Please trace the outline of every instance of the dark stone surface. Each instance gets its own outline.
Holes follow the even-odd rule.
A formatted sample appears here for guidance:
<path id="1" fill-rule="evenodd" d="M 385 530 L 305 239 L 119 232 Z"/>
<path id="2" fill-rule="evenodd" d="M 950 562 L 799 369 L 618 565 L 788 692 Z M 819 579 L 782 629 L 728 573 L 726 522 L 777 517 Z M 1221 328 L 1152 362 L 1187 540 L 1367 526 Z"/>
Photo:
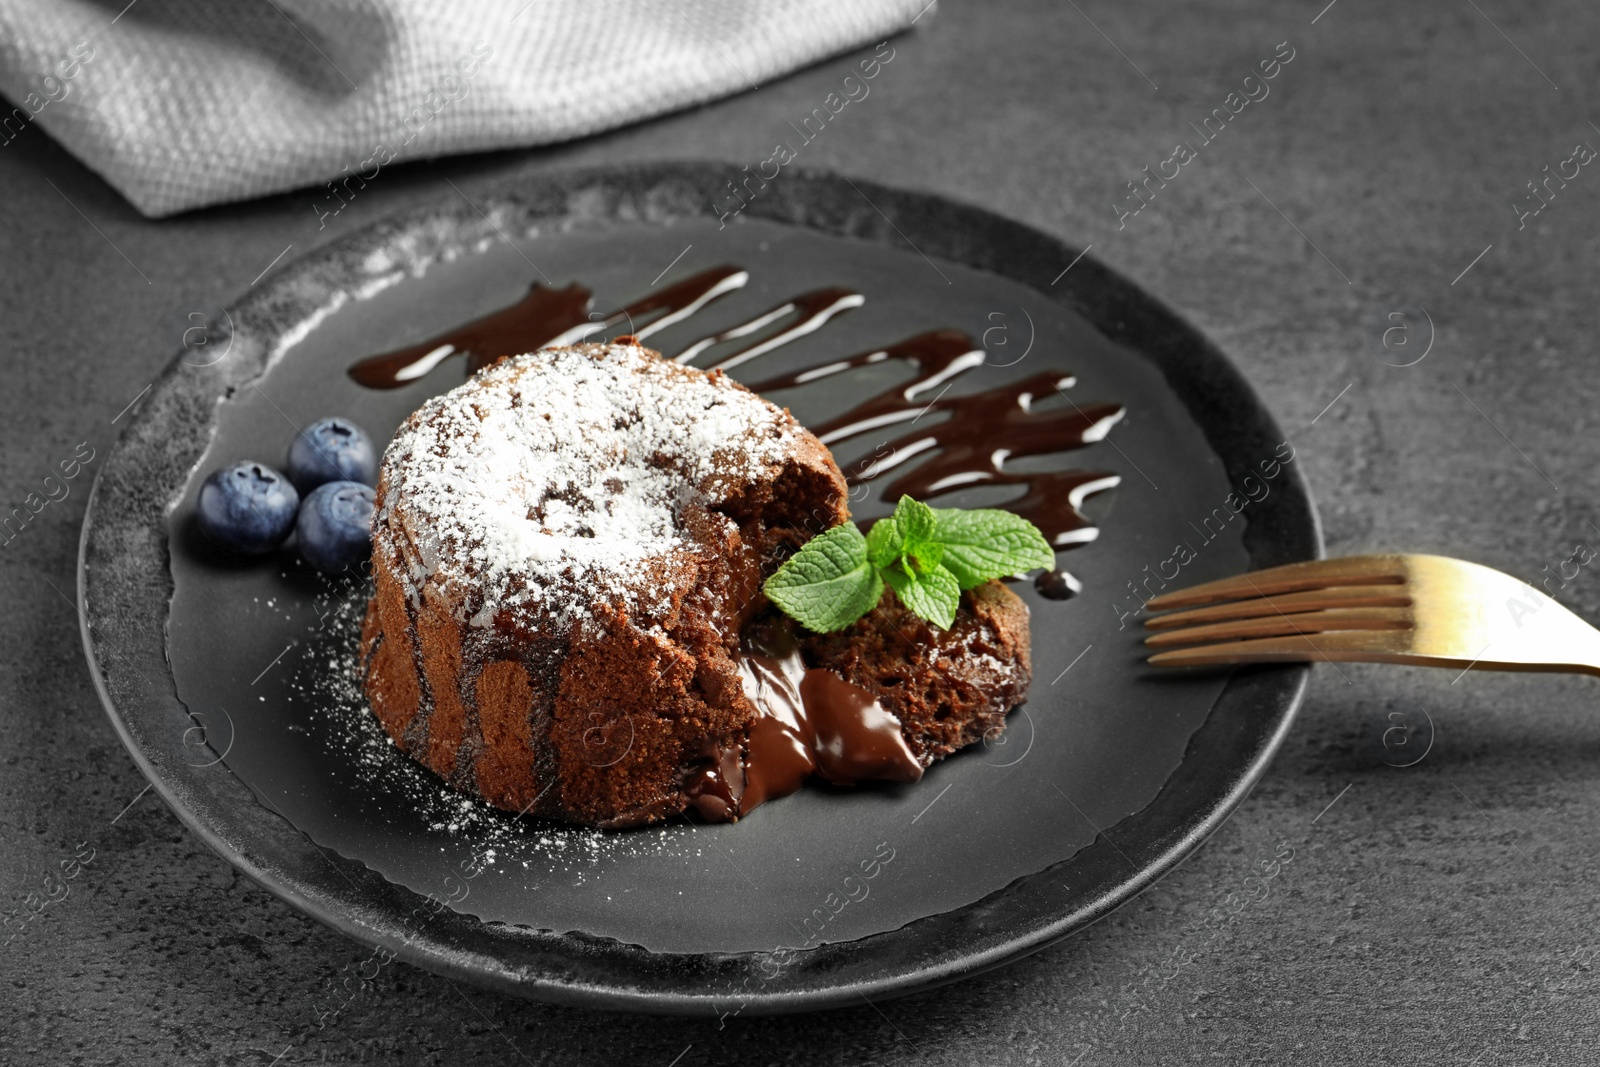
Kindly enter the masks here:
<path id="1" fill-rule="evenodd" d="M 1319 666 L 1300 723 L 1256 794 L 1189 864 L 1086 934 L 980 979 L 892 1003 L 789 1019 L 661 1020 L 542 1007 L 391 966 L 352 1000 L 341 985 L 367 954 L 240 880 L 150 796 L 101 712 L 80 649 L 72 597 L 78 526 L 93 464 L 3 548 L 7 611 L 0 615 L 0 893 L 15 908 L 86 841 L 95 858 L 0 951 L 0 1061 L 264 1064 L 317 1062 L 936 1063 L 1326 1062 L 1440 1064 L 1582 1063 L 1600 1058 L 1600 935 L 1595 929 L 1600 730 L 1592 679 Z M 1329 551 L 1432 550 L 1477 560 L 1538 582 L 1583 543 L 1599 541 L 1590 421 L 1598 189 L 1587 168 L 1520 232 L 1512 205 L 1579 141 L 1600 144 L 1587 103 L 1597 16 L 1577 3 L 1373 6 L 1344 0 L 1332 7 L 1234 2 L 1167 8 L 949 5 L 903 41 L 871 92 L 803 150 L 803 162 L 972 201 L 1082 243 L 1192 318 L 1232 355 L 1288 427 L 1326 518 Z M 3 511 L 19 505 L 84 440 L 103 455 L 130 404 L 178 348 L 189 313 L 232 300 L 291 242 L 295 256 L 361 223 L 438 195 L 446 176 L 465 192 L 555 165 L 701 156 L 754 164 L 845 75 L 842 59 L 725 102 L 564 149 L 491 155 L 390 169 L 319 234 L 308 192 L 150 224 L 35 130 L 0 148 L 0 324 Z M 1263 101 L 1250 105 L 1120 232 L 1113 203 L 1141 176 L 1286 38 L 1298 50 Z M 1377 342 L 1392 309 L 1425 307 L 1438 336 L 1415 366 Z M 1393 715 L 1432 726 L 1433 748 L 1412 767 L 1372 740 Z M 1581 614 L 1600 619 L 1600 584 L 1588 568 L 1556 592 Z M 1243 881 L 1283 843 L 1295 850 L 1261 894 Z"/>

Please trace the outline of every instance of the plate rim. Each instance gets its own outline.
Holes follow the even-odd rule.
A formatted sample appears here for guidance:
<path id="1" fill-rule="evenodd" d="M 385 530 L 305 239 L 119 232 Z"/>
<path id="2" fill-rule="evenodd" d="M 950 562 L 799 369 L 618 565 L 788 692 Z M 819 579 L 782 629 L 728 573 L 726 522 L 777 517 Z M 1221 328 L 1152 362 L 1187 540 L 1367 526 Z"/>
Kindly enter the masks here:
<path id="1" fill-rule="evenodd" d="M 186 715 L 164 654 L 171 592 L 164 500 L 137 502 L 126 468 L 154 459 L 185 481 L 194 464 L 149 452 L 172 441 L 139 437 L 159 410 L 186 420 L 203 454 L 220 400 L 266 370 L 270 354 L 250 337 L 241 358 L 186 374 L 181 350 L 158 376 L 95 475 L 80 532 L 76 588 L 81 638 L 96 691 L 119 737 L 154 788 L 191 831 L 262 888 L 349 938 L 431 971 L 513 994 L 557 1003 L 664 1014 L 772 1014 L 809 1011 L 904 995 L 978 974 L 1054 944 L 1128 902 L 1191 855 L 1249 795 L 1293 724 L 1306 687 L 1310 665 L 1247 668 L 1234 673 L 1154 802 L 1114 825 L 1157 828 L 1137 865 L 1100 832 L 1091 844 L 970 904 L 857 940 L 779 952 L 662 954 L 608 939 L 511 927 L 444 909 L 419 934 L 392 920 L 426 898 L 313 841 L 271 811 L 224 765 L 200 767 L 157 748 L 118 707 L 138 695 L 170 702 L 156 711 Z M 1207 337 L 1162 302 L 1080 249 L 1023 222 L 935 193 L 896 188 L 832 171 L 801 167 L 787 171 L 744 209 L 752 216 L 837 236 L 915 248 L 1011 279 L 1071 308 L 1157 366 L 1224 464 L 1230 485 L 1238 484 L 1239 448 L 1287 439 L 1244 376 Z M 687 160 L 552 169 L 491 184 L 477 203 L 541 218 L 594 209 L 613 221 L 618 204 L 642 212 L 641 221 L 717 216 L 704 193 L 744 175 L 731 164 Z M 322 294 L 317 276 L 351 264 L 390 237 L 443 217 L 453 221 L 451 245 L 489 221 L 443 194 L 365 225 L 286 264 L 228 305 L 236 322 L 264 324 Z M 1298 464 L 1288 463 L 1270 495 L 1246 513 L 1245 544 L 1253 568 L 1323 555 L 1320 521 Z M 163 579 L 154 633 L 133 634 L 143 664 L 158 664 L 164 688 L 135 666 L 144 686 L 106 671 L 107 657 L 128 658 L 105 632 L 116 610 L 147 606 L 150 582 L 107 542 L 148 562 L 153 554 Z M 1095 895 L 1070 912 L 1052 908 L 1051 874 L 1069 865 L 1094 875 Z M 1226 782 L 1193 780 L 1201 755 L 1235 757 Z M 1236 737 L 1218 737 L 1218 711 L 1238 717 Z M 1207 405 L 1231 407 L 1232 425 L 1201 417 Z M 1202 817 L 1182 818 L 1197 792 L 1205 798 Z M 181 769 L 224 771 L 196 781 Z"/>

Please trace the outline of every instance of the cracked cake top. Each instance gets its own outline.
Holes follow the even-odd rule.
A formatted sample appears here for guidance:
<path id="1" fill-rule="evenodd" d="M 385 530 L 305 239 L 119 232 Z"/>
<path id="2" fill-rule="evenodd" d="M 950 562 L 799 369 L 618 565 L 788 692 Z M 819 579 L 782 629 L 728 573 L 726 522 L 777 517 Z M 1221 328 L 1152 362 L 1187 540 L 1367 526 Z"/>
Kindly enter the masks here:
<path id="1" fill-rule="evenodd" d="M 723 375 L 677 365 L 630 341 L 555 348 L 501 360 L 451 392 L 429 400 L 404 423 L 384 455 L 375 533 L 382 538 L 403 530 L 412 551 L 403 552 L 414 589 L 433 578 L 469 577 L 481 594 L 476 621 L 483 626 L 502 610 L 537 613 L 543 620 L 582 623 L 596 599 L 645 617 L 661 606 L 660 583 L 648 580 L 651 560 L 666 563 L 695 547 L 694 516 L 716 509 L 794 454 L 806 433 L 791 416 Z"/>

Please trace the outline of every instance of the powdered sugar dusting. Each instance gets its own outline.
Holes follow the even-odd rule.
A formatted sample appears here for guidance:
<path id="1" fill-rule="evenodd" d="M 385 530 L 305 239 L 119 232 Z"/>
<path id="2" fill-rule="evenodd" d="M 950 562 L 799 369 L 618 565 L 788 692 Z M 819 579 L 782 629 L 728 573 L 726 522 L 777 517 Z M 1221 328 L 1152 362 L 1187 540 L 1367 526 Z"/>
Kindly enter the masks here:
<path id="1" fill-rule="evenodd" d="M 687 550 L 685 515 L 689 508 L 714 508 L 795 452 L 802 431 L 789 415 L 725 378 L 671 363 L 634 344 L 598 344 L 549 349 L 499 362 L 456 389 L 425 404 L 396 435 L 383 460 L 384 503 L 374 523 L 375 546 L 402 536 L 393 523 L 396 505 L 402 503 L 417 585 L 439 570 L 472 575 L 484 598 L 472 621 L 486 626 L 503 607 L 534 610 L 547 620 L 581 621 L 597 598 L 648 615 L 659 592 L 642 579 L 644 562 Z"/>

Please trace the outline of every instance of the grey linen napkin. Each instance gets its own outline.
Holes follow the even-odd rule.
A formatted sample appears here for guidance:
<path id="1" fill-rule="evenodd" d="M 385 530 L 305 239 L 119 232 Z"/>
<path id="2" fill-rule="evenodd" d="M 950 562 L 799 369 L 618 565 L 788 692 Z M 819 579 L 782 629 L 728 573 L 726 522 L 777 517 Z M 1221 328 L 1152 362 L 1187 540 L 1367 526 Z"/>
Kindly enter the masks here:
<path id="1" fill-rule="evenodd" d="M 157 216 L 357 175 L 370 181 L 387 166 L 417 158 L 571 139 L 758 86 L 769 78 L 905 29 L 932 5 L 922 0 L 251 0 L 0 0 L 0 151 L 36 124 L 115 187 L 146 215 Z"/>

